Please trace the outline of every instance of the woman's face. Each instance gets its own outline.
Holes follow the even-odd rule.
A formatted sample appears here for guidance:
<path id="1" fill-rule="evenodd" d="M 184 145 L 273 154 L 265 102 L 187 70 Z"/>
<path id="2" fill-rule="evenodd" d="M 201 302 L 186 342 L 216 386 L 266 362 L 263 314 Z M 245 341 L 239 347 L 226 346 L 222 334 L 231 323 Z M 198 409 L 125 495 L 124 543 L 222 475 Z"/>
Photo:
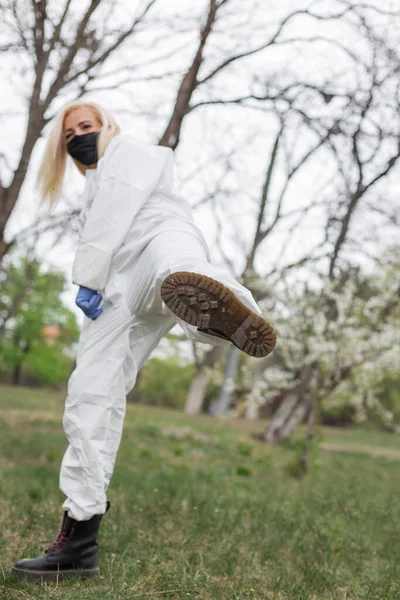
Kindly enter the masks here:
<path id="1" fill-rule="evenodd" d="M 64 135 L 66 143 L 72 140 L 73 137 L 93 132 L 97 132 L 101 130 L 102 126 L 93 110 L 89 107 L 84 106 L 74 110 L 65 117 L 64 124 Z"/>

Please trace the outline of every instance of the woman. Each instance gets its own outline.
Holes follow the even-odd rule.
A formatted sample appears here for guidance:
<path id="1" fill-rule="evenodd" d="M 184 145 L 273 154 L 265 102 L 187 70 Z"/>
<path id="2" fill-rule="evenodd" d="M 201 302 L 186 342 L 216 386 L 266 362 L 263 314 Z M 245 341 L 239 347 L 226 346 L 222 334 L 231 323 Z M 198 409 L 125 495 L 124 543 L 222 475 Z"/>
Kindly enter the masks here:
<path id="1" fill-rule="evenodd" d="M 233 343 L 249 355 L 259 357 L 267 355 L 275 346 L 275 332 L 264 319 L 250 292 L 228 275 L 210 265 L 208 251 L 204 238 L 195 224 L 188 203 L 173 191 L 173 153 L 171 149 L 142 143 L 129 135 L 121 134 L 118 125 L 106 110 L 93 103 L 73 103 L 59 114 L 50 133 L 38 178 L 42 197 L 54 204 L 60 195 L 68 153 L 86 179 L 83 207 L 80 215 L 81 235 L 73 267 L 73 282 L 79 286 L 76 302 L 86 315 L 78 347 L 77 365 L 69 381 L 63 424 L 69 445 L 62 462 L 59 486 L 66 496 L 62 528 L 56 540 L 40 558 L 19 560 L 13 568 L 13 573 L 26 579 L 52 581 L 78 573 L 87 577 L 99 575 L 96 540 L 102 516 L 108 510 L 106 495 L 120 442 L 125 412 L 126 395 L 133 387 L 139 370 L 163 336 L 178 322 L 192 339 L 217 345 Z"/>

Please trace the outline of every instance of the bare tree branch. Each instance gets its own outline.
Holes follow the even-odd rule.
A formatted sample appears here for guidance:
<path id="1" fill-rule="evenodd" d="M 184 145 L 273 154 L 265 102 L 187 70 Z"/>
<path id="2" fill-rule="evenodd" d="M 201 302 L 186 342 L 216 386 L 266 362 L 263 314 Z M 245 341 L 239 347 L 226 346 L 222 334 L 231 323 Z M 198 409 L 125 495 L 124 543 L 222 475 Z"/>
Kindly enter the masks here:
<path id="1" fill-rule="evenodd" d="M 125 40 L 132 34 L 137 26 L 143 19 L 157 0 L 150 0 L 140 16 L 135 19 L 131 27 L 120 35 L 114 43 L 105 51 L 96 58 L 92 58 L 85 67 L 79 71 L 65 78 L 64 85 L 68 84 L 75 80 L 80 76 L 87 73 L 99 64 L 105 62 L 110 55 L 118 48 L 122 45 Z"/>
<path id="2" fill-rule="evenodd" d="M 315 14 L 308 10 L 299 10 L 292 13 L 283 19 L 273 36 L 265 43 L 257 47 L 235 55 L 230 57 L 223 62 L 202 79 L 198 81 L 198 85 L 203 84 L 212 78 L 218 73 L 229 65 L 238 60 L 258 53 L 270 46 L 276 43 L 277 39 L 287 24 L 295 17 L 301 15 L 307 15 L 319 20 L 324 20 L 337 19 L 343 16 L 352 9 L 350 8 L 346 8 L 342 11 L 334 15 L 324 16 Z"/>
<path id="3" fill-rule="evenodd" d="M 50 55 L 56 46 L 61 40 L 61 34 L 62 28 L 65 22 L 72 0 L 67 0 L 65 6 L 64 11 L 58 23 L 54 29 L 52 37 L 49 45 L 48 54 Z"/>
<path id="4" fill-rule="evenodd" d="M 280 139 L 283 132 L 283 126 L 281 126 L 276 137 L 271 153 L 268 167 L 266 171 L 266 176 L 262 192 L 259 210 L 257 219 L 256 230 L 254 235 L 252 247 L 249 254 L 246 262 L 245 273 L 248 274 L 252 273 L 254 269 L 254 263 L 255 255 L 262 238 L 261 232 L 267 203 L 269 198 L 269 192 L 273 173 L 276 162 Z"/>

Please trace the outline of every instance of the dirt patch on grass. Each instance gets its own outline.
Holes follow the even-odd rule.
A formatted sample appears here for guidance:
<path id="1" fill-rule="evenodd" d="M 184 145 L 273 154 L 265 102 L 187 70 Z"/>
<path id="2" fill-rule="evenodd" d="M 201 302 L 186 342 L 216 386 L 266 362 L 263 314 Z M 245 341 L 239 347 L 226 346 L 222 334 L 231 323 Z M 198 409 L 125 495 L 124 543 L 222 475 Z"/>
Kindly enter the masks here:
<path id="1" fill-rule="evenodd" d="M 370 456 L 383 457 L 388 458 L 394 460 L 400 460 L 400 450 L 391 449 L 391 448 L 371 446 L 362 445 L 340 444 L 336 444 L 328 443 L 324 442 L 319 445 L 319 448 L 326 451 L 336 452 L 340 453 L 365 454 Z"/>
<path id="2" fill-rule="evenodd" d="M 35 422 L 39 421 L 44 422 L 56 422 L 61 423 L 62 415 L 62 411 L 56 412 L 51 412 L 47 410 L 34 410 L 34 411 L 27 409 L 12 409 L 3 414 L 3 418 L 9 425 L 14 426 L 20 425 L 23 422 Z"/>

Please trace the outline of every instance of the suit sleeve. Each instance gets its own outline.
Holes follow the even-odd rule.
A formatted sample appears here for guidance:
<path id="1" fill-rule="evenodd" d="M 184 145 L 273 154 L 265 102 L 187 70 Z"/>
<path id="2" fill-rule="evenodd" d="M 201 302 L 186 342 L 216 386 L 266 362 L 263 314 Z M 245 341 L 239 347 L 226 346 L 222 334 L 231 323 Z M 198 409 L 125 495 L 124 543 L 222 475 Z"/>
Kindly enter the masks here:
<path id="1" fill-rule="evenodd" d="M 100 176 L 99 185 L 85 223 L 74 262 L 72 276 L 73 283 L 99 291 L 103 290 L 108 280 L 113 256 L 123 243 L 136 215 L 157 186 L 166 164 L 172 160 L 172 150 L 155 146 L 138 147 L 128 140 L 120 144 L 107 159 Z"/>

